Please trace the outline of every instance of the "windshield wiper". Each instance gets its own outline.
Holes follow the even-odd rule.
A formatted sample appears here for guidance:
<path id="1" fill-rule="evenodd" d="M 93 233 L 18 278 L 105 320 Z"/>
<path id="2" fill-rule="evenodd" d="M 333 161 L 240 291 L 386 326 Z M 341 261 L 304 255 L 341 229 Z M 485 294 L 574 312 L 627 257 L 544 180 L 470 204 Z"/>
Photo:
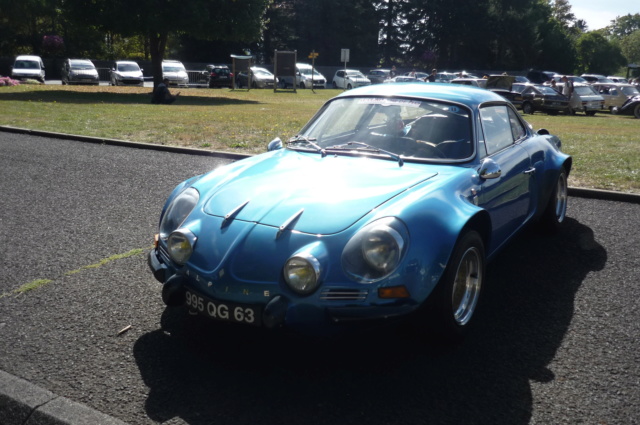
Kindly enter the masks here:
<path id="1" fill-rule="evenodd" d="M 313 147 L 316 151 L 317 152 L 321 153 L 321 156 L 324 157 L 326 156 L 326 151 L 317 144 L 314 142 L 318 139 L 312 138 L 301 135 L 297 135 L 291 138 L 290 138 L 288 142 L 287 141 L 287 146 L 295 143 L 303 142 Z"/>
<path id="2" fill-rule="evenodd" d="M 398 162 L 399 166 L 403 166 L 404 162 L 400 155 L 362 142 L 347 142 L 346 144 L 331 146 L 325 149 L 343 149 L 346 147 L 355 145 L 362 147 L 355 150 L 365 150 L 384 154 L 390 157 Z"/>

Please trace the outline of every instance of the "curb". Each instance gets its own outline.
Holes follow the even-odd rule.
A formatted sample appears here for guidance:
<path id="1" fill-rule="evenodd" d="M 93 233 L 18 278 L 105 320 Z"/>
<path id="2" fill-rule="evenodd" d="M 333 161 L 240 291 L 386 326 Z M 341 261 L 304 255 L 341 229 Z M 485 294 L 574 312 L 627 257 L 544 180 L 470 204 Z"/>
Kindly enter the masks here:
<path id="1" fill-rule="evenodd" d="M 89 424 L 106 425 L 126 425 L 126 423 L 63 397 L 58 396 L 51 392 L 0 370 L 0 423 L 7 425 L 81 425 Z"/>

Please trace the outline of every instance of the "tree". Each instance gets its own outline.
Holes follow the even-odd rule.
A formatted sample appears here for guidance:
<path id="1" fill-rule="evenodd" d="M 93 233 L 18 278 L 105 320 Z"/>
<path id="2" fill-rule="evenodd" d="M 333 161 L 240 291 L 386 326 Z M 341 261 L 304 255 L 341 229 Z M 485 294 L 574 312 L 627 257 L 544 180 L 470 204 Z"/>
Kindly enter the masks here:
<path id="1" fill-rule="evenodd" d="M 635 15 L 627 14 L 626 16 L 618 17 L 613 21 L 611 25 L 607 27 L 608 32 L 615 38 L 620 39 L 630 35 L 636 31 L 640 29 L 640 13 L 633 14 Z"/>
<path id="2" fill-rule="evenodd" d="M 212 40 L 231 40 L 251 42 L 258 39 L 262 30 L 263 18 L 268 0 L 191 0 L 187 2 L 176 0 L 64 0 L 65 11 L 79 22 L 96 24 L 104 33 L 113 32 L 125 37 L 134 36 L 142 36 L 149 40 L 148 46 L 151 58 L 155 85 L 159 84 L 162 77 L 162 64 L 169 37 L 178 34 L 188 34 L 198 38 Z"/>
<path id="3" fill-rule="evenodd" d="M 629 63 L 640 64 L 640 28 L 632 33 L 623 38 L 620 42 L 621 51 Z"/>
<path id="4" fill-rule="evenodd" d="M 611 74 L 618 70 L 626 61 L 619 47 L 608 41 L 603 34 L 603 30 L 589 32 L 582 35 L 578 40 L 576 44 L 576 49 L 578 57 L 578 71 L 585 73 Z"/>

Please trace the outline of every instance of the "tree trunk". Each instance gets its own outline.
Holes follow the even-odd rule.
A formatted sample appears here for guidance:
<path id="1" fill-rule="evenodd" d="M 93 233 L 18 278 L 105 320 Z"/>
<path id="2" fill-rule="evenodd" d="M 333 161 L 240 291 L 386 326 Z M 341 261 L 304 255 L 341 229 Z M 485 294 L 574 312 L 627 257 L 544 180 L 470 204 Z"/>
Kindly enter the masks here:
<path id="1" fill-rule="evenodd" d="M 163 62 L 167 39 L 167 33 L 152 33 L 149 37 L 149 48 L 151 57 L 154 88 L 162 82 L 162 63 Z"/>

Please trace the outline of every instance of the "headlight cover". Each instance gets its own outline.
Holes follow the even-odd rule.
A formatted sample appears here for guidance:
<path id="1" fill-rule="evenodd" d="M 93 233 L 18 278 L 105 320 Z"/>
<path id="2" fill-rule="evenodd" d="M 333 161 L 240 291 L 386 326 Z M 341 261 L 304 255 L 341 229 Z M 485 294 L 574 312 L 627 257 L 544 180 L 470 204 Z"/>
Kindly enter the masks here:
<path id="1" fill-rule="evenodd" d="M 313 255 L 306 253 L 300 253 L 289 258 L 285 264 L 284 269 L 284 278 L 289 287 L 295 292 L 302 295 L 306 295 L 315 291 L 319 285 L 319 281 L 321 270 L 320 263 Z"/>
<path id="2" fill-rule="evenodd" d="M 170 256 L 173 261 L 180 265 L 185 265 L 193 252 L 194 245 L 197 239 L 195 235 L 188 229 L 178 229 L 170 234 L 167 241 L 167 249 Z"/>
<path id="3" fill-rule="evenodd" d="M 162 239 L 166 239 L 173 231 L 180 227 L 186 218 L 191 212 L 196 205 L 199 199 L 199 192 L 192 187 L 185 190 L 176 197 L 167 208 L 160 224 L 159 232 Z"/>
<path id="4" fill-rule="evenodd" d="M 346 274 L 355 280 L 364 283 L 371 283 L 383 279 L 392 273 L 400 263 L 408 244 L 408 232 L 403 222 L 393 217 L 387 217 L 368 224 L 354 235 L 344 248 L 342 256 L 342 267 Z"/>

